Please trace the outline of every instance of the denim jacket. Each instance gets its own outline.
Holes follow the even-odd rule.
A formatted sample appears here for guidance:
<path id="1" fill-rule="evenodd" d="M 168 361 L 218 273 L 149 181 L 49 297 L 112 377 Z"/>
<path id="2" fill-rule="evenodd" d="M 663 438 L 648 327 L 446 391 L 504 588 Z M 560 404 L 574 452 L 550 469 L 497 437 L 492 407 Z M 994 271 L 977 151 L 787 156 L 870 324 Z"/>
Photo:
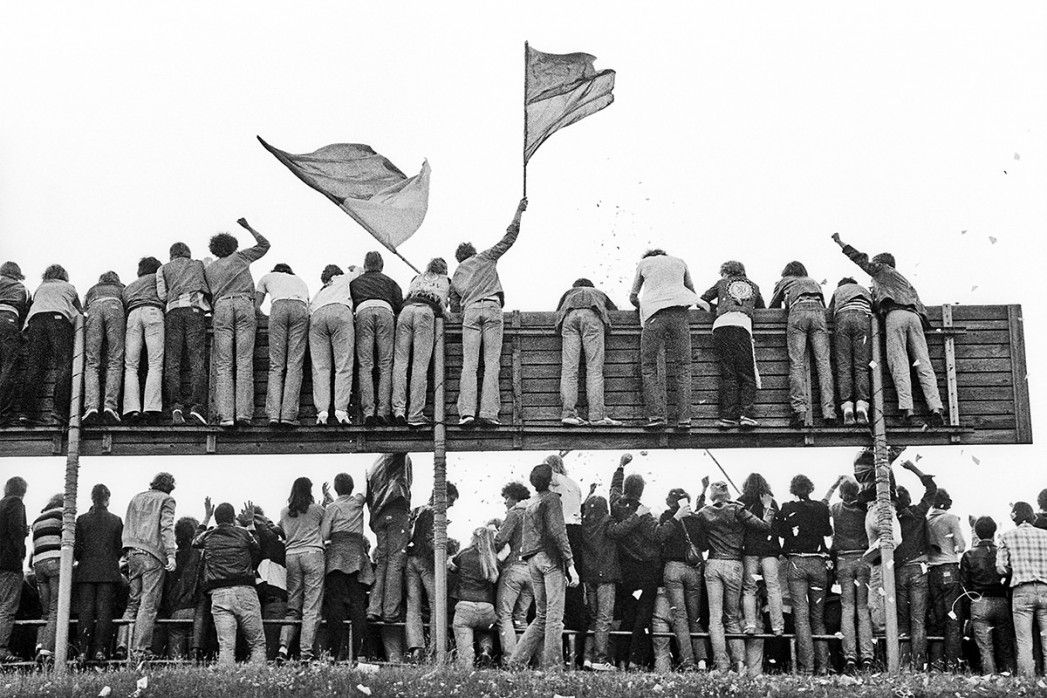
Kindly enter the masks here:
<path id="1" fill-rule="evenodd" d="M 174 533 L 175 501 L 170 495 L 158 490 L 148 490 L 133 497 L 129 503 L 124 523 L 122 542 L 124 548 L 138 549 L 150 553 L 165 565 L 168 559 L 175 556 L 177 550 Z"/>

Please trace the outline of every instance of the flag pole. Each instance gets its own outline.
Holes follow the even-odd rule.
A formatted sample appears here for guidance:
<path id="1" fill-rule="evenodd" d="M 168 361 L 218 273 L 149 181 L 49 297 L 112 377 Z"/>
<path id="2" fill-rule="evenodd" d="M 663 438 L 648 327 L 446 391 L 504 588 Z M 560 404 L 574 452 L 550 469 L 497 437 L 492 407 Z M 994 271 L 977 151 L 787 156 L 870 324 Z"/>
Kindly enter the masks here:
<path id="1" fill-rule="evenodd" d="M 392 246 L 383 242 L 383 246 L 388 250 L 398 257 L 417 274 L 423 273 L 416 267 Z"/>
<path id="2" fill-rule="evenodd" d="M 527 105 L 528 83 L 528 67 L 529 43 L 525 40 L 524 63 L 524 98 L 523 102 L 524 106 L 523 113 L 523 190 L 522 194 L 525 199 L 527 195 L 527 136 L 528 124 Z"/>
<path id="3" fill-rule="evenodd" d="M 733 481 L 719 462 L 709 449 L 704 449 L 706 453 L 714 462 L 723 474 L 732 487 L 741 495 L 741 491 Z"/>

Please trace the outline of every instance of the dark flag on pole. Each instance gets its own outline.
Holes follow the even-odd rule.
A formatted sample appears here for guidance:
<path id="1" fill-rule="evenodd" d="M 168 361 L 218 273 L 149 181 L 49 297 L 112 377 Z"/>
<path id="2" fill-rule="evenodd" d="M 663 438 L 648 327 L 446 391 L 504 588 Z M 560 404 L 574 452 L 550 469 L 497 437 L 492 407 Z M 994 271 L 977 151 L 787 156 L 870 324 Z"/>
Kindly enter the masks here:
<path id="1" fill-rule="evenodd" d="M 309 154 L 295 155 L 279 150 L 258 137 L 261 144 L 301 180 L 327 197 L 355 220 L 388 249 L 400 256 L 395 248 L 416 232 L 421 225 L 427 212 L 430 172 L 428 162 L 424 160 L 420 174 L 409 178 L 386 158 L 375 152 L 370 146 L 361 144 L 331 144 Z"/>
<path id="2" fill-rule="evenodd" d="M 537 51 L 526 45 L 525 114 L 526 128 L 524 154 L 525 165 L 541 144 L 555 132 L 601 110 L 613 102 L 614 70 L 597 71 L 594 66 L 595 57 L 585 53 L 553 54 Z"/>

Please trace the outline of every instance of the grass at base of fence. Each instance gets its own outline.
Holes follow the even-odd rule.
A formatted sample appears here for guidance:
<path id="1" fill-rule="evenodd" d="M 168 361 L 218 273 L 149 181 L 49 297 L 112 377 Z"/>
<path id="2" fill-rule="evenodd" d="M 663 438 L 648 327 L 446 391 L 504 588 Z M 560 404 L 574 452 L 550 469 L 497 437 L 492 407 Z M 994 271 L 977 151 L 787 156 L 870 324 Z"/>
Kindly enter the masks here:
<path id="1" fill-rule="evenodd" d="M 745 678 L 732 674 L 597 674 L 578 672 L 555 674 L 490 670 L 466 671 L 425 667 L 384 667 L 374 674 L 342 667 L 320 666 L 251 667 L 240 665 L 231 668 L 207 667 L 171 667 L 134 671 L 74 672 L 61 679 L 47 673 L 10 672 L 0 675 L 0 696 L 108 696 L 112 698 L 186 696 L 198 698 L 338 696 L 388 698 L 411 698 L 425 696 L 473 698 L 520 698 L 566 696 L 593 698 L 728 696 L 735 698 L 782 698 L 844 695 L 854 698 L 925 698 L 1047 696 L 1047 682 L 1012 678 L 938 674 L 907 674 L 893 678 L 883 674 L 825 678 L 779 675 Z M 144 676 L 149 684 L 143 689 L 139 684 Z"/>

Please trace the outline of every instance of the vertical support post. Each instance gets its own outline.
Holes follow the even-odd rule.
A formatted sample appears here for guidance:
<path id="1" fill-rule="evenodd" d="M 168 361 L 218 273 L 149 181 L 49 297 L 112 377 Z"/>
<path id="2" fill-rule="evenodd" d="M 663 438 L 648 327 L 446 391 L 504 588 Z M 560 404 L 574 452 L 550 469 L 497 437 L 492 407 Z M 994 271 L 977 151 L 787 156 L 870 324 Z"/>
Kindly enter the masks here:
<path id="1" fill-rule="evenodd" d="M 60 675 L 67 673 L 68 645 L 73 567 L 73 554 L 75 539 L 76 504 L 78 488 L 81 419 L 83 396 L 84 342 L 84 323 L 82 315 L 77 315 L 74 324 L 74 345 L 72 375 L 72 394 L 70 406 L 68 447 L 65 479 L 59 584 L 59 598 L 56 621 L 55 672 Z"/>
<path id="2" fill-rule="evenodd" d="M 955 336 L 951 333 L 947 333 L 944 338 L 945 346 L 945 363 L 947 382 L 948 408 L 948 424 L 952 427 L 958 427 L 960 423 L 955 344 Z M 942 328 L 953 328 L 953 306 L 945 303 L 942 307 Z M 950 439 L 953 443 L 960 440 L 959 435 L 953 434 Z"/>
<path id="3" fill-rule="evenodd" d="M 890 499 L 890 469 L 884 412 L 882 354 L 881 349 L 881 329 L 879 317 L 875 316 L 871 319 L 872 365 L 872 407 L 874 450 L 874 460 L 876 472 L 876 512 L 879 534 L 886 627 L 886 648 L 888 672 L 895 675 L 899 673 L 899 638 L 894 570 L 894 546 L 892 524 L 894 514 L 893 505 Z"/>
<path id="4" fill-rule="evenodd" d="M 447 663 L 447 562 L 446 545 L 447 541 L 446 450 L 445 401 L 445 344 L 444 319 L 437 316 L 435 324 L 434 381 L 434 546 L 435 553 L 434 572 L 435 599 L 432 622 L 437 664 Z"/>
<path id="5" fill-rule="evenodd" d="M 512 351 L 512 375 L 513 397 L 513 445 L 515 449 L 521 449 L 523 445 L 522 433 L 523 425 L 522 353 L 521 336 L 521 316 L 520 311 L 514 310 L 511 316 L 511 326 L 513 333 L 511 345 Z"/>

